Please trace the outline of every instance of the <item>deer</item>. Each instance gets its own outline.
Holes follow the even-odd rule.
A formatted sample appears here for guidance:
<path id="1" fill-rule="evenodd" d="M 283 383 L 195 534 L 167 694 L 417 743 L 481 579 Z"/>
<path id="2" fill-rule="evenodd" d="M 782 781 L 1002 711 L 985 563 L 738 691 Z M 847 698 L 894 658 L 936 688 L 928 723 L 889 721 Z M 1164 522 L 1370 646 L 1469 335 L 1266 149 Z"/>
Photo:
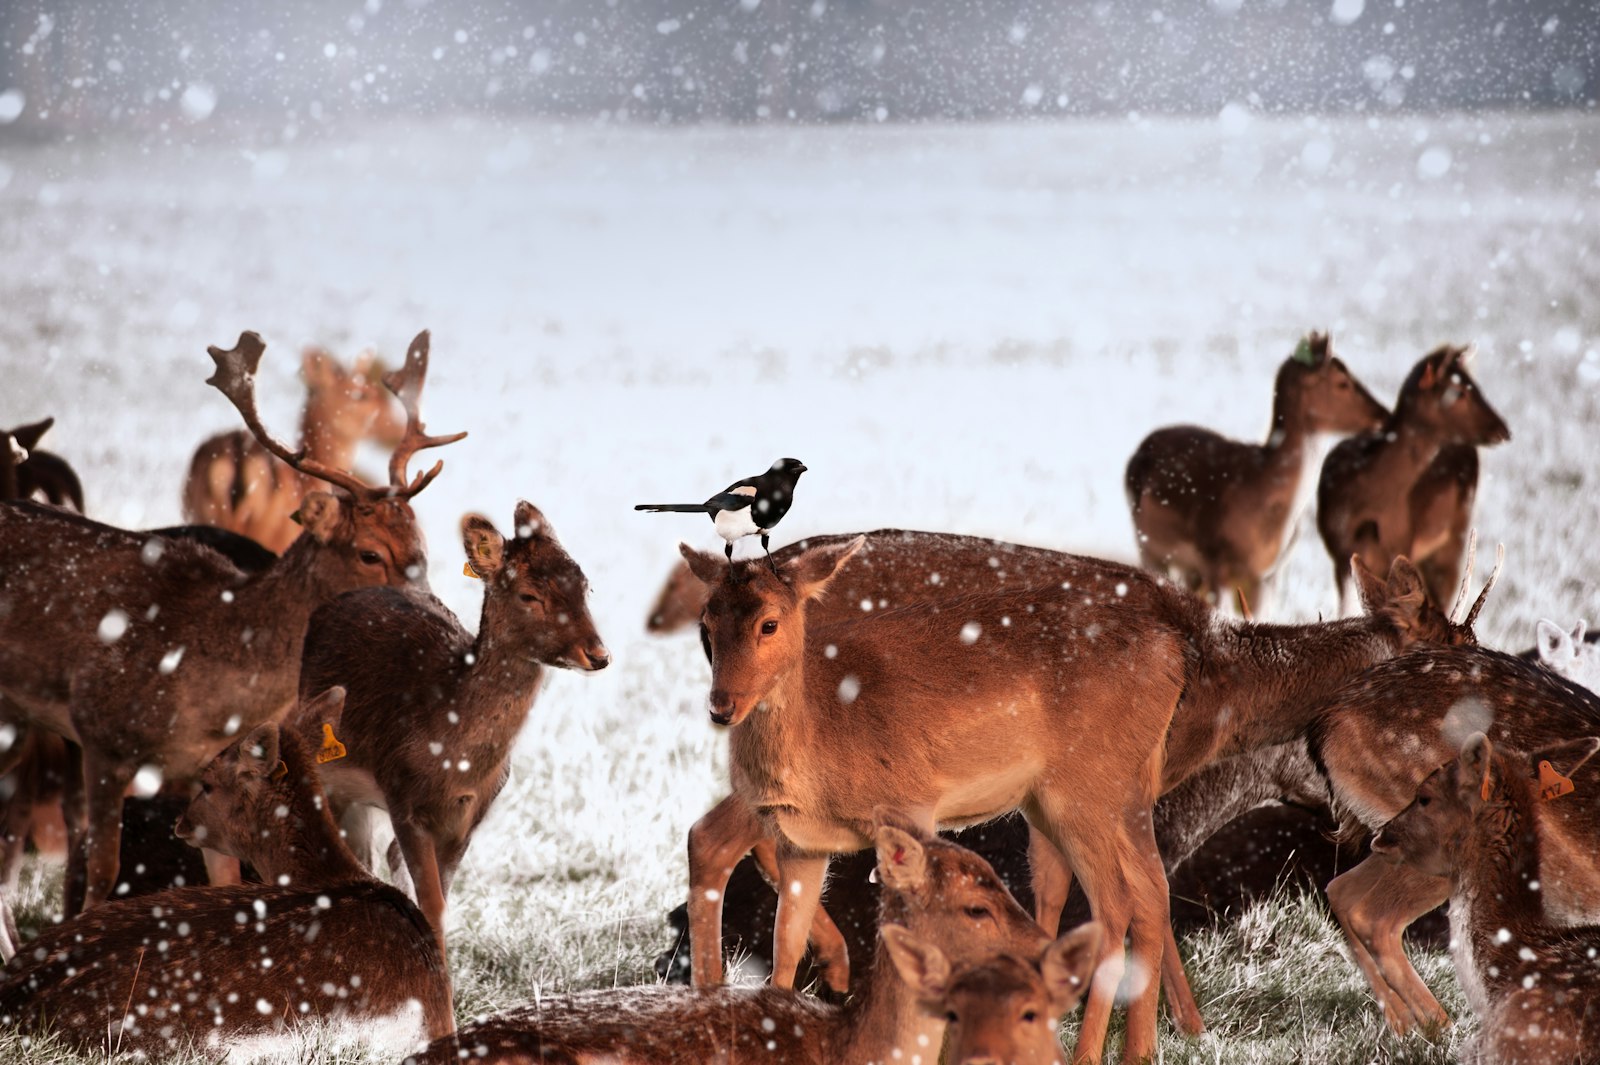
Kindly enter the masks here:
<path id="1" fill-rule="evenodd" d="M 1022 700 L 1021 686 L 1035 682 L 1045 694 L 1026 693 L 1044 722 L 1060 712 L 1079 727 L 1165 716 L 1162 751 L 1144 751 L 1152 788 L 1166 791 L 1214 760 L 1293 740 L 1323 693 L 1337 682 L 1421 639 L 1461 639 L 1464 628 L 1431 606 L 1415 568 L 1400 559 L 1386 583 L 1362 572 L 1370 615 L 1306 627 L 1223 622 L 1200 600 L 1137 569 L 1062 555 L 1051 586 L 905 606 L 814 629 L 805 611 L 852 551 L 848 546 L 811 548 L 765 579 L 684 547 L 684 557 L 712 590 L 703 619 L 713 665 L 711 720 L 730 727 L 730 775 L 735 791 L 691 829 L 689 920 L 696 983 L 719 976 L 719 900 L 731 865 L 759 838 L 774 838 L 779 846 L 780 882 L 792 889 L 779 899 L 773 980 L 788 986 L 828 854 L 849 849 L 851 812 L 868 794 L 931 814 L 932 822 L 958 826 L 1021 807 L 1039 831 L 1032 854 L 1036 913 L 1054 922 L 1081 857 L 1068 867 L 1059 859 L 1061 827 L 1047 821 L 1062 799 L 1028 793 L 1030 772 L 1048 771 L 1051 741 L 1033 734 L 1067 731 L 1028 717 L 1004 730 L 1001 742 L 978 736 L 987 706 Z M 1146 664 L 1151 691 L 1118 691 L 1115 711 L 1093 705 L 1105 690 L 1071 671 L 1090 666 L 1084 640 L 1094 640 L 1139 617 Z M 1185 1032 L 1202 1028 L 1165 918 L 1151 932 L 1165 937 L 1165 954 L 1146 949 L 1141 959 L 1166 959 L 1169 996 Z M 1166 907 L 1164 876 L 1156 893 L 1143 883 L 1161 874 L 1152 842 L 1134 871 L 1093 869 L 1090 876 L 1128 882 L 1122 897 L 1142 908 Z M 1014 646 L 1013 629 L 1037 637 L 1044 618 L 1078 636 L 1029 658 Z M 1020 767 L 1007 767 L 1005 800 L 995 799 L 982 757 L 1007 758 L 1012 742 L 1025 744 Z M 980 658 L 948 653 L 931 634 L 953 627 L 948 642 L 959 649 L 968 634 L 999 633 Z M 1079 1057 L 1097 1056 L 1103 1036 L 1092 991 Z M 1047 685 L 1028 670 L 1048 670 L 1052 684 L 1074 686 L 1074 710 L 1057 710 Z M 1096 906 L 1096 885 L 1086 884 L 1092 912 L 1119 953 L 1122 935 Z M 1105 768 L 1094 763 L 1093 780 L 1141 781 L 1133 767 Z M 1141 1030 L 1130 1015 L 1129 1057 L 1140 1055 Z M 1084 812 L 1107 799 L 1074 795 Z M 939 808 L 950 794 L 960 803 L 955 817 Z M 1105 1012 L 1116 981 L 1104 976 Z M 832 655 L 805 652 L 812 640 Z M 870 687 L 875 698 L 865 706 L 858 696 Z M 1108 761 L 1138 756 L 1113 750 Z M 1053 669 L 1059 652 L 1071 666 Z M 1117 794 L 1126 806 L 1144 799 Z M 1143 838 L 1147 824 L 1127 827 Z M 1147 1022 L 1153 1044 L 1153 1004 Z M 1120 637 L 1105 642 L 1121 652 Z"/>
<path id="2" fill-rule="evenodd" d="M 1295 508 L 1309 447 L 1317 434 L 1364 432 L 1382 426 L 1388 412 L 1334 354 L 1327 333 L 1312 332 L 1302 338 L 1276 374 L 1270 430 L 1263 445 L 1232 440 L 1202 427 L 1185 425 L 1162 428 L 1145 437 L 1127 464 L 1124 483 L 1143 566 L 1157 573 L 1173 573 L 1189 588 L 1218 605 L 1236 595 L 1243 615 L 1258 607 L 1262 580 L 1276 567 Z"/>
<path id="3" fill-rule="evenodd" d="M 221 527 L 248 536 L 272 552 L 282 554 L 302 531 L 293 518 L 307 492 L 317 488 L 317 478 L 296 468 L 244 430 L 235 430 L 212 436 L 198 446 L 190 463 L 183 490 L 183 511 L 185 522 Z M 364 353 L 347 369 L 322 348 L 308 347 L 303 351 L 301 373 L 308 389 L 301 416 L 301 453 L 323 466 L 340 470 L 351 469 L 358 445 L 367 438 L 392 449 L 404 435 L 406 421 L 380 383 L 381 373 L 372 352 Z"/>
<path id="4" fill-rule="evenodd" d="M 59 506 L 70 506 L 80 513 L 84 512 L 83 494 L 80 480 L 73 468 L 61 457 L 37 447 L 39 440 L 54 424 L 54 417 L 8 430 L 0 430 L 0 499 L 30 499 L 42 496 L 46 502 Z"/>
<path id="5" fill-rule="evenodd" d="M 899 979 L 888 949 L 880 939 L 865 985 L 844 1007 L 828 1005 L 808 995 L 770 986 L 698 989 L 655 985 L 552 996 L 470 1024 L 407 1061 L 414 1065 L 443 1065 L 460 1061 L 486 1060 L 504 1065 L 595 1065 L 626 1060 L 630 1065 L 676 1065 L 687 1062 L 782 1062 L 786 1065 L 845 1065 L 858 1062 L 935 1059 L 945 1022 L 920 1010 L 911 989 Z M 880 924 L 937 944 L 955 964 L 977 962 L 1003 952 L 1034 957 L 1051 942 L 1009 893 L 986 861 L 961 846 L 924 833 L 914 818 L 879 809 L 868 824 L 877 854 L 876 875 L 881 883 Z"/>
<path id="6" fill-rule="evenodd" d="M 1405 379 L 1393 412 L 1378 430 L 1346 439 L 1332 449 L 1323 463 L 1317 487 L 1317 528 L 1334 564 L 1337 590 L 1343 602 L 1350 579 L 1349 559 L 1358 553 L 1370 570 L 1381 571 L 1403 554 L 1423 571 L 1431 597 L 1442 604 L 1457 581 L 1478 477 L 1477 446 L 1490 446 L 1510 440 L 1510 429 L 1489 404 L 1465 368 L 1469 349 L 1444 344 L 1419 361 Z"/>
<path id="7" fill-rule="evenodd" d="M 1408 806 L 1423 778 L 1458 753 L 1465 736 L 1484 730 L 1493 741 L 1525 750 L 1600 732 L 1600 696 L 1537 665 L 1482 647 L 1422 646 L 1372 667 L 1326 697 L 1307 733 L 1307 749 L 1325 778 L 1346 831 L 1378 828 Z M 1332 880 L 1326 895 L 1354 960 L 1367 979 L 1391 1029 L 1401 1035 L 1418 1028 L 1443 1028 L 1450 1019 L 1407 960 L 1401 940 L 1407 924 L 1450 898 L 1449 880 L 1371 857 Z M 1589 790 L 1553 806 L 1541 823 L 1544 910 L 1551 923 L 1571 925 L 1600 920 L 1600 873 L 1592 859 L 1594 841 L 1600 838 L 1600 790 Z"/>
<path id="8" fill-rule="evenodd" d="M 586 605 L 587 579 L 559 541 L 549 520 L 534 505 L 522 500 L 515 505 L 511 537 L 503 536 L 484 515 L 467 514 L 461 525 L 467 572 L 484 583 L 483 607 L 475 638 L 441 602 L 419 589 L 371 588 L 349 593 L 319 608 L 310 618 L 300 670 L 301 696 L 339 683 L 350 693 L 335 717 L 297 716 L 291 724 L 309 742 L 323 744 L 323 780 L 337 808 L 375 803 L 387 810 L 421 907 L 444 950 L 445 909 L 452 878 L 476 830 L 508 777 L 510 750 L 534 703 L 548 666 L 595 673 L 611 662 Z"/>
<path id="9" fill-rule="evenodd" d="M 1593 691 L 1600 691 L 1600 630 L 1586 634 L 1586 622 L 1580 618 L 1570 632 L 1549 620 L 1541 618 L 1536 625 L 1536 644 L 1534 650 L 1539 664 Z"/>
<path id="10" fill-rule="evenodd" d="M 243 730 L 283 717 L 294 702 L 299 675 L 299 652 L 312 610 L 343 592 L 368 585 L 426 585 L 426 554 L 410 501 L 440 473 L 442 461 L 407 481 L 406 466 L 415 452 L 459 440 L 461 435 L 427 436 L 417 410 L 427 366 L 428 336 L 421 333 L 412 343 L 404 369 L 387 378 L 408 412 L 407 434 L 389 459 L 390 484 L 378 487 L 310 459 L 273 439 L 256 414 L 254 375 L 265 345 L 255 333 L 245 332 L 232 350 L 208 349 L 218 369 L 209 381 L 234 404 L 257 439 L 290 465 L 327 482 L 335 491 L 308 491 L 299 510 L 305 531 L 274 564 L 249 575 L 203 544 L 128 532 L 32 503 L 0 503 L 0 693 L 29 725 L 55 732 L 80 748 L 81 783 L 67 803 L 74 851 L 85 856 L 83 872 L 69 891 L 69 909 L 105 901 L 117 878 L 122 799 L 137 774 L 182 784 Z"/>
<path id="11" fill-rule="evenodd" d="M 430 1039 L 448 1035 L 454 1028 L 449 977 L 426 920 L 403 893 L 370 877 L 342 840 L 318 781 L 314 753 L 291 732 L 268 723 L 257 725 L 211 760 L 200 774 L 198 791 L 176 826 L 180 837 L 250 863 L 263 875 L 263 884 L 179 888 L 134 900 L 113 900 L 42 932 L 0 976 L 0 1019 L 16 1026 L 47 1029 L 83 1050 L 163 1056 L 197 1045 L 215 1050 L 244 1035 L 281 1032 L 305 1021 L 338 1018 L 394 1018 Z M 336 687 L 316 699 L 326 710 L 344 697 Z"/>
<path id="12" fill-rule="evenodd" d="M 1600 1060 L 1600 978 L 1595 959 L 1600 950 L 1600 925 L 1565 926 L 1551 922 L 1546 913 L 1547 864 L 1541 857 L 1562 831 L 1547 828 L 1547 820 L 1563 805 L 1600 786 L 1600 772 L 1580 772 L 1600 748 L 1600 737 L 1592 736 L 1547 746 L 1526 754 L 1494 743 L 1480 730 L 1468 736 L 1459 754 L 1423 779 L 1414 798 L 1381 829 L 1372 844 L 1373 855 L 1449 883 L 1453 959 L 1460 982 L 1480 1022 L 1473 1060 L 1489 1065 L 1573 1065 Z"/>
<path id="13" fill-rule="evenodd" d="M 938 945 L 921 939 L 902 926 L 884 926 L 883 938 L 902 980 L 915 992 L 925 1012 L 946 1022 L 946 1036 L 941 1060 L 949 1065 L 1063 1065 L 1058 1030 L 1061 1019 L 1076 1007 L 1089 980 L 1102 937 L 1098 926 L 1090 922 L 1053 941 L 1038 958 L 1006 953 L 984 961 L 953 965 Z"/>

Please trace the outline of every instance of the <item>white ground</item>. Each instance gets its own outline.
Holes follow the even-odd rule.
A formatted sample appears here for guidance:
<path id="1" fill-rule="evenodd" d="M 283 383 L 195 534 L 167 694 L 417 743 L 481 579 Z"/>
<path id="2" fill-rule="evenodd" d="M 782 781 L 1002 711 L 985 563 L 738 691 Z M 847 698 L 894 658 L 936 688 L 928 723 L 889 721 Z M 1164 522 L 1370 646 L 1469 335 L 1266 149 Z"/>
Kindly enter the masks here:
<path id="1" fill-rule="evenodd" d="M 463 577 L 455 523 L 472 508 L 506 526 L 519 495 L 541 506 L 594 583 L 593 609 L 617 664 L 595 678 L 556 675 L 533 712 L 513 782 L 470 853 L 453 902 L 459 964 L 496 973 L 481 990 L 462 974 L 472 1009 L 546 987 L 634 978 L 661 941 L 657 917 L 682 893 L 684 831 L 725 788 L 721 741 L 702 711 L 707 671 L 691 638 L 656 642 L 642 635 L 644 613 L 682 538 L 715 547 L 709 521 L 631 512 L 633 502 L 698 499 L 786 454 L 811 466 L 778 538 L 890 525 L 971 532 L 1131 559 L 1121 468 L 1141 436 L 1158 425 L 1190 420 L 1246 437 L 1264 432 L 1273 369 L 1307 328 L 1332 328 L 1337 349 L 1378 396 L 1390 399 L 1411 362 L 1440 341 L 1476 341 L 1478 381 L 1515 431 L 1512 443 L 1485 453 L 1478 525 L 1486 543 L 1506 542 L 1508 567 L 1479 630 L 1494 645 L 1531 645 L 1535 618 L 1600 620 L 1600 468 L 1600 121 L 1570 116 L 1266 121 L 1230 111 L 1222 121 L 864 129 L 635 129 L 455 122 L 375 126 L 281 148 L 112 142 L 0 147 L 0 426 L 56 414 L 47 444 L 79 465 L 92 515 L 132 527 L 177 522 L 179 484 L 192 446 L 236 417 L 206 378 L 205 346 L 256 328 L 269 342 L 263 386 L 269 423 L 293 432 L 299 346 L 316 341 L 348 354 L 367 344 L 396 360 L 417 328 L 434 330 L 426 416 L 434 432 L 470 429 L 418 506 L 431 540 L 434 589 L 474 625 L 479 585 Z M 1334 609 L 1330 566 L 1308 523 L 1287 564 L 1279 617 L 1309 618 Z"/>

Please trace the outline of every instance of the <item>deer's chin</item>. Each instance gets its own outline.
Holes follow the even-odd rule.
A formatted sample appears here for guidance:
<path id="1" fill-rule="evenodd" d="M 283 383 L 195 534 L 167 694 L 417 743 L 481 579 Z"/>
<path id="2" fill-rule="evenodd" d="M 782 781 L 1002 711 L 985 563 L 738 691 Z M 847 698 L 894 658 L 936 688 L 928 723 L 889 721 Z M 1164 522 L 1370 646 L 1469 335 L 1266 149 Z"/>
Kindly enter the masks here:
<path id="1" fill-rule="evenodd" d="M 173 832 L 176 837 L 193 846 L 201 845 L 196 838 L 196 829 L 185 813 L 178 818 L 173 827 Z"/>
<path id="2" fill-rule="evenodd" d="M 720 711 L 714 708 L 709 711 L 712 723 L 729 728 L 735 727 L 742 723 L 761 704 L 756 699 L 748 702 L 739 702 L 731 709 L 727 711 Z"/>

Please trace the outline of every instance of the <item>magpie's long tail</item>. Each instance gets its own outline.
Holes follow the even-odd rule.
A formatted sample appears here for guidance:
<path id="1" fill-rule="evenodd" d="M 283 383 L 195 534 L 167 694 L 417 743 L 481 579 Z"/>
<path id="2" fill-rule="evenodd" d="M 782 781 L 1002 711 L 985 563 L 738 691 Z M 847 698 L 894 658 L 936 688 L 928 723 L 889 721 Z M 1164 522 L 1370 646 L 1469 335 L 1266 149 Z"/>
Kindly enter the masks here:
<path id="1" fill-rule="evenodd" d="M 708 513 L 709 509 L 705 503 L 696 503 L 692 504 L 643 504 L 634 506 L 635 511 L 683 513 Z"/>

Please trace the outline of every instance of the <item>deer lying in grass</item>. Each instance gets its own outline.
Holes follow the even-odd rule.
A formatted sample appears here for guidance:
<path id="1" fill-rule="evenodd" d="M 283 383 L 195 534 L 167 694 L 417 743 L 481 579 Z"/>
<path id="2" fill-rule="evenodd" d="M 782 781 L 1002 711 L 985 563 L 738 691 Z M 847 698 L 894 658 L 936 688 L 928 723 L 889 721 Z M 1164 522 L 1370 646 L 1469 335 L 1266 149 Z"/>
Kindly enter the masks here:
<path id="1" fill-rule="evenodd" d="M 1182 584 L 1219 604 L 1235 593 L 1244 607 L 1258 606 L 1261 581 L 1277 564 L 1296 501 L 1309 446 L 1317 434 L 1362 432 L 1380 427 L 1388 413 L 1332 353 L 1329 335 L 1313 332 L 1303 338 L 1277 371 L 1270 429 L 1265 444 L 1239 443 L 1197 426 L 1172 426 L 1155 431 L 1143 440 L 1126 467 L 1124 484 L 1144 566 L 1158 573 L 1176 572 Z"/>
<path id="2" fill-rule="evenodd" d="M 340 489 L 307 493 L 299 512 L 306 531 L 270 569 L 248 576 L 219 554 L 198 544 L 132 533 L 28 503 L 0 503 L 0 693 L 31 725 L 53 731 L 79 746 L 88 809 L 85 839 L 80 802 L 69 799 L 69 826 L 87 856 L 84 906 L 104 901 L 116 882 L 123 796 L 142 766 L 171 783 L 189 780 L 240 731 L 280 718 L 294 703 L 304 631 L 313 609 L 347 590 L 377 584 L 426 584 L 424 548 L 409 501 L 438 474 L 441 464 L 407 482 L 405 466 L 416 451 L 460 438 L 425 436 L 416 406 L 426 370 L 427 335 L 414 340 L 404 371 L 388 379 L 409 410 L 407 434 L 390 460 L 391 485 L 376 487 L 291 452 L 267 433 L 255 412 L 254 372 L 265 346 L 254 333 L 244 333 L 234 350 L 208 349 L 219 368 L 211 380 L 234 403 L 258 440 L 286 461 Z"/>
<path id="3" fill-rule="evenodd" d="M 54 505 L 71 507 L 80 513 L 84 512 L 82 488 L 77 474 L 65 460 L 53 453 L 37 449 L 38 440 L 54 425 L 54 418 L 47 418 L 41 421 L 9 430 L 0 430 L 0 499 L 31 499 L 39 497 Z"/>
<path id="4" fill-rule="evenodd" d="M 0 976 L 0 1018 L 11 1024 L 48 1030 L 87 1050 L 165 1055 L 197 1045 L 213 1049 L 245 1034 L 281 1031 L 318 1018 L 390 1018 L 424 1027 L 427 1039 L 447 1035 L 454 1027 L 448 976 L 425 919 L 402 893 L 369 877 L 344 844 L 323 797 L 312 752 L 294 736 L 269 724 L 258 726 L 211 761 L 200 776 L 200 790 L 177 827 L 184 838 L 251 863 L 264 876 L 265 884 L 178 889 L 138 899 L 108 903 L 42 932 Z M 326 708 L 344 697 L 335 688 L 319 698 Z"/>
<path id="5" fill-rule="evenodd" d="M 883 937 L 903 981 L 916 993 L 925 1012 L 944 1021 L 947 1027 L 942 1061 L 949 1065 L 1063 1065 L 1058 1029 L 1061 1019 L 1076 1007 L 1088 983 L 1100 945 L 1100 928 L 1088 923 L 1057 939 L 1037 958 L 1005 954 L 980 962 L 954 966 L 936 944 L 924 941 L 905 928 L 884 926 Z"/>
<path id="6" fill-rule="evenodd" d="M 1552 923 L 1545 913 L 1545 879 L 1550 869 L 1540 858 L 1550 839 L 1545 820 L 1562 805 L 1578 801 L 1573 794 L 1600 788 L 1600 772 L 1578 773 L 1600 748 L 1600 737 L 1572 740 L 1525 755 L 1495 745 L 1480 731 L 1469 736 L 1458 757 L 1426 777 L 1413 800 L 1383 828 L 1373 842 L 1373 854 L 1406 864 L 1426 876 L 1449 879 L 1455 968 L 1481 1026 L 1473 1059 L 1485 1065 L 1578 1065 L 1600 1061 L 1600 926 L 1564 927 Z"/>
<path id="7" fill-rule="evenodd" d="M 307 492 L 317 489 L 316 478 L 295 468 L 247 432 L 235 430 L 208 438 L 194 452 L 183 490 L 183 513 L 186 522 L 216 526 L 246 535 L 275 553 L 283 553 L 302 531 L 293 518 Z M 351 470 L 359 443 L 370 438 L 387 447 L 395 447 L 404 435 L 406 422 L 382 387 L 375 358 L 370 352 L 359 357 L 348 371 L 326 352 L 313 346 L 303 352 L 301 373 L 308 389 L 301 417 L 300 453 L 328 469 Z"/>
<path id="8" fill-rule="evenodd" d="M 1585 634 L 1586 624 L 1581 618 L 1570 633 L 1550 621 L 1541 619 L 1536 626 L 1536 651 L 1539 664 L 1592 691 L 1600 691 L 1600 631 Z"/>
<path id="9" fill-rule="evenodd" d="M 479 632 L 474 638 L 441 602 L 420 590 L 381 588 L 349 593 L 316 611 L 307 630 L 300 680 L 301 697 L 338 683 L 350 692 L 340 714 L 334 717 L 298 716 L 293 725 L 308 743 L 324 743 L 323 781 L 337 807 L 371 803 L 387 809 L 422 910 L 444 946 L 444 908 L 452 879 L 473 835 L 507 778 L 511 748 L 532 706 L 549 665 L 588 671 L 602 670 L 611 661 L 586 607 L 587 581 L 542 513 L 525 501 L 515 505 L 512 538 L 503 537 L 488 518 L 471 514 L 462 520 L 462 537 L 470 571 L 485 583 Z"/>
<path id="10" fill-rule="evenodd" d="M 1455 756 L 1465 735 L 1484 730 L 1495 741 L 1528 750 L 1600 732 L 1600 696 L 1514 656 L 1475 647 L 1424 647 L 1377 665 L 1328 698 L 1308 737 L 1310 753 L 1325 773 L 1340 816 L 1376 829 L 1410 803 L 1419 784 L 1436 766 Z M 1398 1033 L 1448 1024 L 1448 1017 L 1405 957 L 1401 936 L 1409 922 L 1448 899 L 1451 887 L 1446 880 L 1371 857 L 1328 884 L 1328 897 L 1354 958 L 1371 985 L 1391 1028 Z M 1600 871 L 1593 859 L 1596 840 L 1600 840 L 1600 786 L 1551 805 L 1541 823 L 1544 910 L 1553 925 L 1600 921 Z"/>
<path id="11" fill-rule="evenodd" d="M 1330 452 L 1323 465 L 1317 489 L 1317 527 L 1334 564 L 1337 587 L 1343 601 L 1350 575 L 1349 559 L 1357 554 L 1370 569 L 1381 573 L 1398 556 L 1408 557 L 1422 569 L 1431 597 L 1443 604 L 1458 579 L 1478 473 L 1475 447 L 1509 441 L 1511 431 L 1484 398 L 1463 365 L 1469 349 L 1445 345 L 1426 356 L 1414 366 L 1403 385 L 1393 413 L 1380 429 L 1343 441 Z"/>
<path id="12" fill-rule="evenodd" d="M 887 949 L 880 944 L 864 988 L 843 1007 L 828 1006 L 807 995 L 772 987 L 696 989 L 650 986 L 551 996 L 473 1024 L 409 1061 L 417 1065 L 480 1061 L 511 1065 L 684 1065 L 691 1062 L 748 1063 L 782 1062 L 786 1065 L 855 1065 L 867 1062 L 935 1060 L 945 1022 L 920 1010 L 912 991 L 897 977 Z M 923 834 L 913 821 L 880 813 L 870 828 L 878 856 L 877 874 L 883 886 L 880 915 L 883 928 L 898 926 L 921 940 L 937 943 L 956 964 L 975 962 L 1006 951 L 1033 957 L 1050 941 L 1005 889 L 986 861 L 953 843 Z"/>

